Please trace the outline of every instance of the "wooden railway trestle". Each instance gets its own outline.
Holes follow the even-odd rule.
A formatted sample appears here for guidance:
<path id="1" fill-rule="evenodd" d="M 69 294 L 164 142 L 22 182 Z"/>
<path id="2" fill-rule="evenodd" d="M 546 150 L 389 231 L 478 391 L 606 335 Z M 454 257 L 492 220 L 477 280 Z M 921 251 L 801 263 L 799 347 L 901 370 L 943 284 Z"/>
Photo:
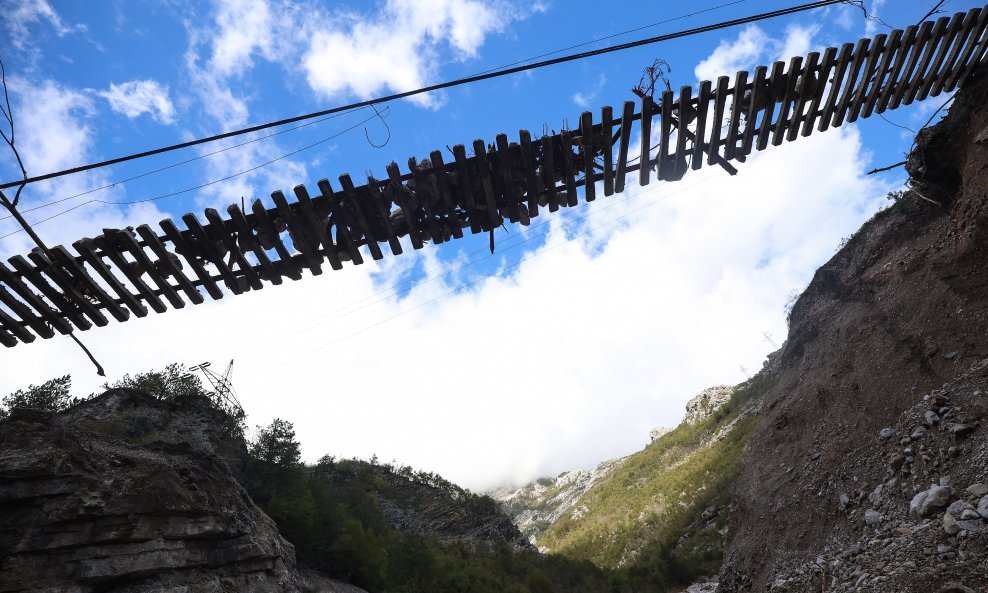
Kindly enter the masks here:
<path id="1" fill-rule="evenodd" d="M 395 255 L 402 253 L 401 237 L 407 236 L 413 249 L 462 237 L 465 229 L 477 233 L 494 230 L 505 220 L 526 225 L 542 211 L 577 206 L 579 186 L 587 202 L 597 199 L 599 181 L 604 197 L 624 191 L 627 175 L 636 173 L 641 186 L 653 180 L 675 181 L 704 165 L 716 164 L 735 173 L 733 162 L 742 162 L 752 152 L 955 90 L 986 60 L 988 6 L 802 56 L 728 77 L 681 88 L 678 98 L 671 91 L 625 104 L 617 118 L 611 107 L 602 107 L 597 123 L 590 111 L 582 114 L 578 128 L 536 138 L 523 129 L 514 143 L 501 133 L 491 145 L 476 139 L 471 156 L 463 145 L 455 145 L 449 158 L 435 150 L 425 159 L 410 158 L 406 174 L 391 162 L 385 177 L 357 185 L 348 174 L 340 176 L 337 188 L 324 178 L 317 183 L 318 195 L 298 184 L 292 202 L 280 190 L 272 193 L 272 209 L 255 200 L 248 213 L 229 205 L 226 218 L 214 209 L 205 209 L 205 224 L 192 213 L 183 216 L 184 230 L 169 219 L 160 222 L 160 233 L 147 224 L 74 241 L 72 250 L 60 245 L 45 253 L 38 249 L 0 263 L 0 343 L 8 347 L 109 323 L 107 315 L 119 321 L 185 306 L 205 302 L 201 289 L 212 299 L 221 299 L 225 289 L 234 295 L 301 277 L 305 270 L 318 276 L 327 262 L 333 270 L 363 262 L 362 247 L 375 259 L 384 258 L 383 244 Z M 631 156 L 633 128 L 637 128 L 640 150 Z"/>

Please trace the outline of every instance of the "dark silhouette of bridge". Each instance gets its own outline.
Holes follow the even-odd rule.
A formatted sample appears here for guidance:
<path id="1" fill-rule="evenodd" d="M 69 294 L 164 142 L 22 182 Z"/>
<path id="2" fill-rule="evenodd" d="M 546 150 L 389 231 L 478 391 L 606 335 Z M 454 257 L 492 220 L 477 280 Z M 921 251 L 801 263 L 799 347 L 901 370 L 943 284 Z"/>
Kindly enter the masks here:
<path id="1" fill-rule="evenodd" d="M 500 133 L 491 144 L 477 139 L 470 148 L 456 144 L 448 155 L 433 150 L 426 159 L 410 158 L 406 173 L 392 162 L 381 179 L 370 177 L 359 185 L 348 175 L 341 175 L 335 187 L 327 178 L 317 182 L 318 194 L 298 184 L 291 199 L 278 190 L 272 194 L 273 208 L 255 200 L 247 213 L 234 203 L 224 214 L 206 208 L 203 222 L 192 213 L 183 216 L 184 230 L 169 218 L 159 223 L 160 231 L 145 224 L 133 229 L 106 229 L 99 235 L 45 251 L 38 249 L 0 264 L 0 345 L 9 346 L 108 324 L 108 316 L 119 321 L 204 302 L 204 293 L 213 299 L 300 279 L 306 271 L 314 275 L 363 262 L 363 248 L 375 259 L 403 253 L 401 238 L 407 236 L 413 250 L 462 237 L 465 232 L 491 232 L 506 221 L 527 225 L 540 214 L 578 205 L 580 192 L 586 202 L 624 191 L 629 175 L 636 175 L 639 184 L 680 180 L 688 171 L 715 164 L 733 173 L 753 150 L 761 150 L 958 89 L 986 59 L 988 6 L 806 55 L 725 77 L 657 95 L 644 95 L 639 103 L 626 102 L 616 117 L 612 107 L 582 114 L 578 128 L 535 137 L 523 129 L 515 142 Z"/>

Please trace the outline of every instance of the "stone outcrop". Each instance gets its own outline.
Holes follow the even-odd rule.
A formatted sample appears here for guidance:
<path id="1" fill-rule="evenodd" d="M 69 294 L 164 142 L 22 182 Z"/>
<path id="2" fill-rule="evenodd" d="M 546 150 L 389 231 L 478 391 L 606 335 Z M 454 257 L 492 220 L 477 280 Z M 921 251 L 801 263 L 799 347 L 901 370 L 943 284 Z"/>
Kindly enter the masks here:
<path id="1" fill-rule="evenodd" d="M 224 418 L 199 397 L 185 397 L 166 403 L 136 391 L 113 390 L 59 414 L 15 410 L 9 419 L 0 423 L 0 593 L 27 593 L 58 591 L 72 593 L 169 591 L 174 593 L 297 592 L 307 583 L 296 571 L 294 547 L 280 536 L 273 521 L 256 507 L 230 471 L 243 460 L 244 442 L 225 430 Z"/>
<path id="2" fill-rule="evenodd" d="M 576 470 L 565 472 L 554 478 L 542 478 L 532 483 L 519 488 L 505 488 L 491 492 L 492 496 L 501 503 L 505 513 L 513 519 L 514 523 L 532 545 L 537 545 L 538 538 L 544 530 L 568 513 L 580 513 L 578 503 L 582 494 L 623 462 L 625 457 L 602 462 L 590 470 Z M 543 552 L 549 551 L 544 548 L 539 549 Z"/>
<path id="3" fill-rule="evenodd" d="M 730 400 L 735 388 L 731 386 L 716 386 L 704 390 L 700 393 L 688 401 L 686 407 L 686 413 L 683 421 L 688 424 L 694 425 L 710 417 L 719 409 Z"/>

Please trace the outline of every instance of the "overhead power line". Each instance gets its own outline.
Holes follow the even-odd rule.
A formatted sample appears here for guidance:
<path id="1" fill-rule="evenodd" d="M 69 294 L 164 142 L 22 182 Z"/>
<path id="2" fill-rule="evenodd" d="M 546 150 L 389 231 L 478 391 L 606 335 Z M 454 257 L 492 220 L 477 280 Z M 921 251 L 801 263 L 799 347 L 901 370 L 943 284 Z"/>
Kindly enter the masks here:
<path id="1" fill-rule="evenodd" d="M 7 183 L 0 185 L 0 190 L 81 172 L 229 138 L 301 121 L 325 116 L 340 112 L 391 101 L 412 96 L 549 66 L 606 54 L 656 43 L 723 29 L 847 2 L 847 0 L 822 0 L 778 10 L 630 42 L 618 45 L 560 57 L 450 81 L 417 89 L 389 95 L 258 125 L 138 153 Z"/>
<path id="2" fill-rule="evenodd" d="M 157 168 L 68 196 L 56 199 L 28 208 L 18 209 L 22 214 L 41 209 L 80 197 L 121 185 L 131 181 L 168 170 L 218 154 L 329 120 L 346 115 L 350 112 L 342 112 L 333 115 L 274 132 L 187 159 Z M 496 71 L 548 56 L 623 36 L 636 32 L 722 9 L 749 1 L 750 0 L 733 0 L 728 2 L 686 13 L 623 31 L 571 45 L 518 60 L 479 72 L 478 75 Z M 12 216 L 0 216 L 1 221 Z M 93 203 L 89 200 L 86 204 Z"/>

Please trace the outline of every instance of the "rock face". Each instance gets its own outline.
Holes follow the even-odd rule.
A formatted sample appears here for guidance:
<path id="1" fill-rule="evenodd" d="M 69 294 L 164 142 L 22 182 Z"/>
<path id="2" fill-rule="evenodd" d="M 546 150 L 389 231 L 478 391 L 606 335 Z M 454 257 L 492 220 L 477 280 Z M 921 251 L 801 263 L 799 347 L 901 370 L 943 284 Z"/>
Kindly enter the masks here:
<path id="1" fill-rule="evenodd" d="M 506 514 L 512 518 L 516 526 L 532 545 L 537 545 L 538 538 L 545 529 L 569 513 L 580 513 L 578 503 L 582 494 L 623 462 L 625 458 L 603 461 L 593 470 L 577 470 L 565 472 L 554 478 L 544 478 L 517 489 L 503 489 L 492 492 L 491 496 L 500 502 Z M 548 549 L 540 548 L 544 553 Z"/>
<path id="2" fill-rule="evenodd" d="M 225 437 L 218 414 L 199 398 L 191 397 L 164 403 L 144 394 L 123 390 L 114 390 L 58 415 L 17 411 L 0 425 L 0 593 L 62 591 L 74 593 L 162 591 L 192 593 L 297 591 L 304 583 L 296 571 L 294 548 L 280 536 L 273 522 L 252 503 L 229 469 L 242 461 L 243 440 Z"/>
<path id="3" fill-rule="evenodd" d="M 382 481 L 373 489 L 388 527 L 399 531 L 433 538 L 443 543 L 461 541 L 476 545 L 507 544 L 518 550 L 532 547 L 508 516 L 495 505 L 481 509 L 467 501 L 467 495 L 411 479 L 380 466 L 372 467 L 365 465 L 363 469 L 375 472 L 373 481 Z M 321 472 L 325 479 L 337 484 L 352 480 L 352 473 L 344 468 L 337 467 L 333 469 L 323 468 Z"/>
<path id="4" fill-rule="evenodd" d="M 728 386 L 716 386 L 704 390 L 687 402 L 684 422 L 688 424 L 694 425 L 711 416 L 729 400 L 734 392 L 734 387 Z"/>
<path id="5" fill-rule="evenodd" d="M 737 505 L 718 590 L 724 593 L 774 591 L 894 591 L 904 593 L 988 590 L 988 526 L 978 511 L 988 466 L 988 446 L 984 425 L 988 404 L 988 288 L 988 167 L 988 70 L 984 66 L 957 97 L 948 117 L 934 128 L 922 131 L 907 166 L 915 188 L 869 222 L 818 273 L 792 310 L 789 336 L 779 355 L 779 380 L 764 396 L 762 412 L 737 484 Z"/>

